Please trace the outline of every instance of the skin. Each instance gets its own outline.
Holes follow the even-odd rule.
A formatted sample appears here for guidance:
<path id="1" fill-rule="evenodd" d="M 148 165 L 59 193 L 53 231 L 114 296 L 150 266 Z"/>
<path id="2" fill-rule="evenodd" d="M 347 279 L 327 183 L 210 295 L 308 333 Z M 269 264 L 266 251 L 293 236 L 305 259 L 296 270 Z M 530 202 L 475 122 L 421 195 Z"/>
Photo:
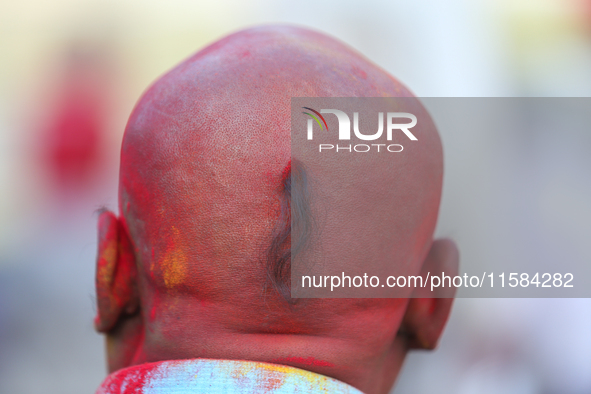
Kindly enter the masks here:
<path id="1" fill-rule="evenodd" d="M 133 365 L 162 360 L 201 358 L 263 361 L 293 366 L 334 377 L 367 393 L 388 393 L 410 348 L 435 348 L 450 311 L 452 298 L 429 298 L 419 290 L 409 299 L 307 299 L 290 306 L 272 287 L 266 286 L 266 267 L 261 261 L 279 213 L 278 189 L 284 169 L 290 161 L 290 97 L 409 97 L 413 95 L 402 84 L 347 46 L 323 34 L 295 27 L 260 27 L 230 35 L 190 57 L 151 86 L 137 104 L 129 120 L 122 147 L 120 182 L 120 218 L 107 210 L 99 217 L 99 244 L 97 274 L 98 314 L 94 322 L 97 330 L 106 334 L 109 372 Z M 315 162 L 311 156 L 300 158 L 320 183 L 324 196 L 348 196 L 337 201 L 340 207 L 353 213 L 363 191 L 376 194 L 375 210 L 388 213 L 367 218 L 353 215 L 343 234 L 348 237 L 357 224 L 381 235 L 391 248 L 379 247 L 369 233 L 364 239 L 373 255 L 407 272 L 457 272 L 458 254 L 453 241 L 432 239 L 440 199 L 442 175 L 442 147 L 435 128 L 429 121 L 421 130 L 421 144 L 413 147 L 394 164 L 375 169 L 382 182 L 371 182 L 363 177 L 345 193 L 335 179 L 344 175 L 337 165 Z M 339 258 L 354 262 L 360 254 L 339 255 L 335 233 L 322 233 L 322 244 Z"/>

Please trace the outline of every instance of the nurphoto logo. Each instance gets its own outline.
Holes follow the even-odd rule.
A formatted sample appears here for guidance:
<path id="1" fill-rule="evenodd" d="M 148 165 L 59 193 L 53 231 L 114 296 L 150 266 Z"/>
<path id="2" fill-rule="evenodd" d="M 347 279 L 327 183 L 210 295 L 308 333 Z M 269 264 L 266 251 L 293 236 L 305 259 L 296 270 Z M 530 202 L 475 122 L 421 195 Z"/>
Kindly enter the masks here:
<path id="1" fill-rule="evenodd" d="M 314 123 L 317 124 L 322 132 L 329 132 L 328 124 L 322 114 L 332 114 L 336 116 L 339 124 L 338 131 L 338 137 L 339 141 L 349 141 L 352 139 L 351 132 L 351 122 L 349 116 L 343 111 L 335 109 L 323 109 L 317 111 L 309 107 L 301 107 L 307 111 L 301 112 L 310 117 L 307 122 L 307 140 L 313 140 L 314 132 Z M 387 141 L 392 141 L 392 137 L 395 131 L 401 131 L 412 141 L 417 141 L 415 135 L 409 130 L 417 125 L 417 118 L 414 114 L 403 112 L 387 112 L 385 117 L 386 119 L 386 137 Z M 403 146 L 399 144 L 381 144 L 377 143 L 367 144 L 362 143 L 360 144 L 350 145 L 319 144 L 319 152 L 327 151 L 342 152 L 359 152 L 363 153 L 375 150 L 378 152 L 392 152 L 394 153 L 403 151 Z M 375 141 L 382 137 L 384 130 L 384 112 L 378 112 L 378 129 L 375 133 L 365 134 L 360 131 L 359 124 L 359 112 L 353 112 L 353 129 L 354 137 L 362 141 Z M 400 122 L 404 118 L 406 122 Z"/>

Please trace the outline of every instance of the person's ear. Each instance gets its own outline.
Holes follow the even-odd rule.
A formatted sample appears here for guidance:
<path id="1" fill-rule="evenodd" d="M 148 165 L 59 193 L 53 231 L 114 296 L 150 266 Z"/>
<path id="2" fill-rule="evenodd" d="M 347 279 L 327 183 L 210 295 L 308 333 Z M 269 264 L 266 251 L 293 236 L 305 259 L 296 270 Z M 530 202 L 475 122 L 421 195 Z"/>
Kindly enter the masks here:
<path id="1" fill-rule="evenodd" d="M 125 229 L 118 218 L 111 211 L 102 211 L 99 217 L 98 224 L 98 248 L 96 274 L 97 315 L 94 322 L 95 328 L 98 332 L 107 333 L 114 329 L 116 325 L 127 317 L 137 314 L 139 307 L 139 297 L 137 283 L 137 270 L 132 245 Z"/>
<path id="2" fill-rule="evenodd" d="M 409 300 L 401 327 L 400 334 L 406 338 L 408 347 L 412 349 L 435 349 L 450 314 L 455 294 L 455 287 L 436 287 L 432 293 L 429 282 L 426 287 L 417 287 Z M 423 280 L 427 280 L 427 274 L 440 277 L 444 273 L 452 278 L 458 274 L 459 258 L 459 252 L 454 242 L 447 239 L 434 241 L 428 254 L 423 263 L 421 274 Z"/>

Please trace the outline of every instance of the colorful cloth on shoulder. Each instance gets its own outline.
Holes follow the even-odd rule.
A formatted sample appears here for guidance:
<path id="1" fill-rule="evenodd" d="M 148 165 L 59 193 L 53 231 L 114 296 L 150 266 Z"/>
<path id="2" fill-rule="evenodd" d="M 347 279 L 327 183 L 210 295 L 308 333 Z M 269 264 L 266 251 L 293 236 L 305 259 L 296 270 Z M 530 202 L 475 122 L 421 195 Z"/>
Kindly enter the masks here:
<path id="1" fill-rule="evenodd" d="M 277 394 L 290 394 L 294 393 L 309 394 L 325 393 L 364 394 L 351 386 L 335 379 L 293 367 L 259 362 L 228 360 L 194 359 L 192 360 L 176 360 L 137 365 L 117 371 L 108 376 L 96 392 L 98 394 L 178 394 L 211 393 L 246 394 L 254 393 Z"/>

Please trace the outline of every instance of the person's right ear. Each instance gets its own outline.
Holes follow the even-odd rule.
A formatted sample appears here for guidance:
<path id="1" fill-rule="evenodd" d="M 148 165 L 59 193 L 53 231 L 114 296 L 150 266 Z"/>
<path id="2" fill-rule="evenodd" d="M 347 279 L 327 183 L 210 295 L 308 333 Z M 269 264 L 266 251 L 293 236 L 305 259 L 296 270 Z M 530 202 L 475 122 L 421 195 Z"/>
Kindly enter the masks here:
<path id="1" fill-rule="evenodd" d="M 95 329 L 100 332 L 107 333 L 114 329 L 120 321 L 124 321 L 128 317 L 137 313 L 139 309 L 139 296 L 137 284 L 137 271 L 133 248 L 126 231 L 119 219 L 111 211 L 104 211 L 99 215 L 98 226 L 98 248 L 96 276 L 97 314 L 94 321 Z"/>
<path id="2" fill-rule="evenodd" d="M 413 296 L 409 301 L 401 326 L 400 333 L 407 339 L 407 346 L 411 349 L 435 349 L 450 314 L 456 290 L 453 286 L 451 287 L 437 287 L 432 294 L 429 287 L 417 287 L 413 292 Z M 444 274 L 453 277 L 458 275 L 459 265 L 459 252 L 454 242 L 448 239 L 441 239 L 433 242 L 430 250 L 422 266 L 421 275 L 425 281 L 428 274 L 440 277 Z"/>

